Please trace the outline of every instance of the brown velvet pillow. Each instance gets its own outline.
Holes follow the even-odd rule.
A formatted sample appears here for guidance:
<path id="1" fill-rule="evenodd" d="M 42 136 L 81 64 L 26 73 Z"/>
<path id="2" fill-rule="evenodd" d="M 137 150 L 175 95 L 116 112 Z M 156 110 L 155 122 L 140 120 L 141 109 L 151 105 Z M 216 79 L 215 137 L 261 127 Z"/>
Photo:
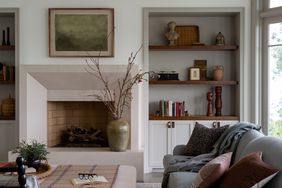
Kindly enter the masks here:
<path id="1" fill-rule="evenodd" d="M 228 125 L 227 125 L 217 128 L 209 128 L 203 125 L 196 123 L 195 127 L 189 140 L 186 146 L 186 147 L 184 155 L 190 156 L 194 156 L 202 154 L 211 152 L 215 143 L 219 138 L 224 131 L 230 126 Z"/>
<path id="2" fill-rule="evenodd" d="M 257 183 L 266 178 L 278 172 L 279 170 L 264 162 L 263 162 L 261 158 L 262 152 L 253 152 L 255 153 L 251 153 L 243 158 L 232 166 L 223 176 L 220 180 L 219 183 L 219 188 L 249 188 L 253 186 Z"/>
<path id="3" fill-rule="evenodd" d="M 230 163 L 232 154 L 232 152 L 230 152 L 219 156 L 209 162 L 204 166 L 201 168 L 192 184 L 191 188 L 210 188 L 214 186 L 214 185 L 222 176 L 229 168 Z"/>

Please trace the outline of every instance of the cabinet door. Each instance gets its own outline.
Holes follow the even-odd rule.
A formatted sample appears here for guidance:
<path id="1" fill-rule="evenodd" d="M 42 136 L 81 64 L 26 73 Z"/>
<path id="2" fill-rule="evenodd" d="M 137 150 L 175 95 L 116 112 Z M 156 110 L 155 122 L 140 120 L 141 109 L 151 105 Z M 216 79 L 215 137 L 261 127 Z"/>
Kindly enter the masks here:
<path id="1" fill-rule="evenodd" d="M 163 168 L 163 164 L 162 163 L 164 155 L 168 154 L 168 150 L 169 134 L 171 134 L 170 128 L 167 127 L 169 121 L 150 121 L 149 128 L 149 163 L 150 167 L 155 168 Z"/>
<path id="2" fill-rule="evenodd" d="M 172 129 L 171 127 L 172 137 L 172 141 L 170 146 L 169 151 L 172 155 L 173 151 L 173 150 L 176 145 L 183 145 L 187 144 L 188 141 L 190 137 L 190 133 L 193 125 L 193 121 L 172 121 L 171 123 Z"/>

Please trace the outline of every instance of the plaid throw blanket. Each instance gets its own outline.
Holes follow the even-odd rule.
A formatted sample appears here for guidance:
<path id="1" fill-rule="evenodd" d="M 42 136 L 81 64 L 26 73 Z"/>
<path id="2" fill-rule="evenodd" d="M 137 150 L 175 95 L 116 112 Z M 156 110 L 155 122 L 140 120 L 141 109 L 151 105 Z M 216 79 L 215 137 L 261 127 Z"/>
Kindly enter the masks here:
<path id="1" fill-rule="evenodd" d="M 47 177 L 46 177 L 40 185 L 41 188 L 65 188 L 69 187 L 80 188 L 86 187 L 105 188 L 112 188 L 112 187 L 115 182 L 117 175 L 119 167 L 119 165 L 88 165 L 90 166 L 82 165 L 60 165 Z M 73 185 L 71 181 L 74 178 L 78 178 L 78 173 L 94 173 L 100 176 L 104 176 L 108 181 L 108 183 L 97 184 L 93 186 L 85 185 L 86 186 L 78 185 Z"/>

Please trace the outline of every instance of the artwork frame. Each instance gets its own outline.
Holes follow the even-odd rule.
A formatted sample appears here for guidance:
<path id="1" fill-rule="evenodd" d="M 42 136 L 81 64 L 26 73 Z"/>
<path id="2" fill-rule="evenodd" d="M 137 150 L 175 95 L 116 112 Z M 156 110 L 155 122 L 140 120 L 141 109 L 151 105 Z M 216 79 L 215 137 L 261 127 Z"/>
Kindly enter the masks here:
<path id="1" fill-rule="evenodd" d="M 200 68 L 197 68 L 193 67 L 191 68 L 190 68 L 189 72 L 190 70 L 190 80 L 200 80 Z"/>
<path id="2" fill-rule="evenodd" d="M 114 8 L 49 8 L 49 56 L 52 57 L 114 57 Z"/>

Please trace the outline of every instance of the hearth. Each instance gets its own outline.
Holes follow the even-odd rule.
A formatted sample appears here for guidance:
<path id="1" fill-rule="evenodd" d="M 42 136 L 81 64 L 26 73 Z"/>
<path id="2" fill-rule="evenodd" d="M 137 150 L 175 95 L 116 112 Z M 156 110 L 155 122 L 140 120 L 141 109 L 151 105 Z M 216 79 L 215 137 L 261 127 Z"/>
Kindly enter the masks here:
<path id="1" fill-rule="evenodd" d="M 47 137 L 48 143 L 48 147 L 108 147 L 107 136 L 107 126 L 108 122 L 111 118 L 110 114 L 105 106 L 103 102 L 95 101 L 85 101 L 81 102 L 73 101 L 63 101 L 53 102 L 48 101 L 48 133 Z"/>

